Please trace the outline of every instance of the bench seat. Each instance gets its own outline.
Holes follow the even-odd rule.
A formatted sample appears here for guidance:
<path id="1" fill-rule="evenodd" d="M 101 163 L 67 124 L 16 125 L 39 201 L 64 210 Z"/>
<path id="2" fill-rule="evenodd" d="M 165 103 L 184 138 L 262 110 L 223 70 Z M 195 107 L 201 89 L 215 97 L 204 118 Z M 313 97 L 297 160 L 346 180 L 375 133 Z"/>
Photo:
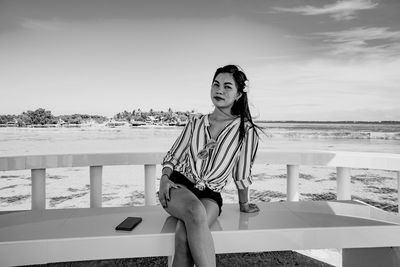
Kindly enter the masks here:
<path id="1" fill-rule="evenodd" d="M 172 256 L 174 248 L 174 235 L 176 219 L 170 216 L 159 206 L 138 206 L 130 207 L 49 210 L 35 210 L 4 213 L 0 214 L 0 266 L 38 264 L 56 262 L 160 256 Z M 237 204 L 224 204 L 222 214 L 211 228 L 215 245 L 216 253 L 228 253 L 335 248 L 361 248 L 400 247 L 400 217 L 357 201 L 301 201 L 299 202 L 282 202 L 256 203 L 260 208 L 260 212 L 253 214 L 240 213 Z M 115 231 L 115 227 L 128 216 L 138 216 L 144 219 L 132 232 Z M 347 257 L 350 262 L 355 254 L 348 250 Z M 398 250 L 394 251 L 399 257 Z"/>

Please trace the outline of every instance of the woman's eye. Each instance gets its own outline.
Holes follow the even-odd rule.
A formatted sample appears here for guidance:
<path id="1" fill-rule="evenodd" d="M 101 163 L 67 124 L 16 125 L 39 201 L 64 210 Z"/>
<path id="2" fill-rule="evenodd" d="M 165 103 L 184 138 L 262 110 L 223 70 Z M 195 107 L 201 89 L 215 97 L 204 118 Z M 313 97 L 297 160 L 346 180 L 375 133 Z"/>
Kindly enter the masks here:
<path id="1" fill-rule="evenodd" d="M 225 89 L 231 89 L 231 87 L 227 86 L 225 86 Z"/>

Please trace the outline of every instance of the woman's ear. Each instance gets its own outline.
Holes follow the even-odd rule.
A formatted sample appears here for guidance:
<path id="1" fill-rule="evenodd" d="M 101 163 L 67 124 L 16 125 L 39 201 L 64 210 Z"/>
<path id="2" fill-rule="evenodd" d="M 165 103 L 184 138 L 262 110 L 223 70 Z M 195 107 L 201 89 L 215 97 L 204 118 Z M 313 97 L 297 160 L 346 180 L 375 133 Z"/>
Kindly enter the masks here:
<path id="1" fill-rule="evenodd" d="M 235 99 L 236 101 L 240 99 L 240 98 L 243 94 L 239 92 L 238 91 L 236 98 Z"/>

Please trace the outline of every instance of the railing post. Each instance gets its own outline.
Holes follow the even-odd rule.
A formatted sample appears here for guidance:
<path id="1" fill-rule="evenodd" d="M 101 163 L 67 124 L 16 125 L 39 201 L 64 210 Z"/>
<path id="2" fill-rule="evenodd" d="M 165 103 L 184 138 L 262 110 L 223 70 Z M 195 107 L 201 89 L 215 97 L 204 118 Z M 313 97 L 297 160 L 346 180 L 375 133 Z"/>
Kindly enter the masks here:
<path id="1" fill-rule="evenodd" d="M 32 185 L 31 189 L 32 191 L 32 200 L 31 204 L 32 210 L 42 210 L 46 209 L 46 185 L 45 183 L 46 169 L 32 169 L 31 172 L 31 179 Z"/>
<path id="2" fill-rule="evenodd" d="M 397 192 L 398 202 L 398 212 L 400 215 L 400 171 L 397 171 L 398 186 L 397 190 L 398 188 Z"/>
<path id="3" fill-rule="evenodd" d="M 102 207 L 102 174 L 103 166 L 90 166 L 90 207 L 93 208 Z"/>
<path id="4" fill-rule="evenodd" d="M 151 164 L 147 165 L 144 165 L 145 179 L 145 205 L 156 205 L 156 187 L 155 183 L 156 177 L 155 178 L 156 172 L 156 165 L 153 164 L 149 165 Z"/>
<path id="5" fill-rule="evenodd" d="M 351 193 L 350 188 L 351 184 L 350 177 L 350 168 L 344 167 L 338 167 L 336 168 L 337 172 L 337 200 L 351 200 Z"/>
<path id="6" fill-rule="evenodd" d="M 299 201 L 299 180 L 298 182 L 299 174 L 299 166 L 297 165 L 287 165 L 287 200 L 290 201 Z"/>

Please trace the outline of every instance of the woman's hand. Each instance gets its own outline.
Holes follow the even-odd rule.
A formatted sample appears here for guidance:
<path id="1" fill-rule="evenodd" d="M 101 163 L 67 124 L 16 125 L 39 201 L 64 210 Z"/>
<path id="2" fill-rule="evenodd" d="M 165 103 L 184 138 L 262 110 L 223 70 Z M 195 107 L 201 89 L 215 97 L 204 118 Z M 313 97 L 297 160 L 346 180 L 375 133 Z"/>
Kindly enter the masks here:
<path id="1" fill-rule="evenodd" d="M 259 211 L 259 210 L 258 206 L 254 203 L 253 203 L 245 202 L 247 203 L 242 203 L 238 204 L 240 205 L 240 212 L 250 213 L 254 213 Z"/>
<path id="2" fill-rule="evenodd" d="M 170 199 L 170 189 L 173 188 L 178 188 L 182 187 L 178 184 L 176 184 L 169 179 L 167 175 L 163 175 L 160 180 L 160 185 L 158 195 L 159 200 L 163 208 L 167 208 L 167 203 Z"/>

